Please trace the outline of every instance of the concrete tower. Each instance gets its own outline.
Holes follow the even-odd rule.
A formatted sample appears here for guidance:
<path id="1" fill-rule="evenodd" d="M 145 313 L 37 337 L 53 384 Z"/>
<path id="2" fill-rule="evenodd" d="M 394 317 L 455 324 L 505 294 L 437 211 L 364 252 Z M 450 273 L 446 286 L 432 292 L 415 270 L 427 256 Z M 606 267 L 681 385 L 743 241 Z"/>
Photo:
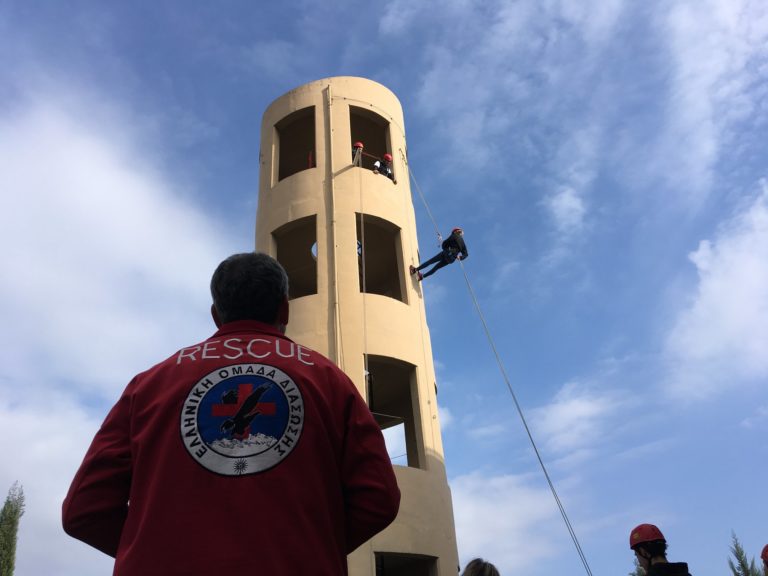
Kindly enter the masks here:
<path id="1" fill-rule="evenodd" d="M 256 232 L 256 249 L 275 256 L 287 270 L 290 280 L 291 315 L 288 336 L 330 357 L 351 377 L 389 438 L 402 444 L 403 457 L 392 456 L 402 497 L 399 515 L 391 526 L 348 557 L 351 576 L 455 576 L 458 562 L 451 498 L 446 476 L 436 400 L 437 387 L 421 289 L 408 272 L 408 266 L 419 261 L 414 209 L 411 199 L 402 108 L 395 95 L 382 85 L 363 78 L 335 77 L 308 83 L 276 99 L 264 113 L 261 132 L 260 185 Z M 373 161 L 391 153 L 395 180 L 372 173 Z M 353 142 L 362 141 L 365 147 L 360 166 L 353 165 Z"/>

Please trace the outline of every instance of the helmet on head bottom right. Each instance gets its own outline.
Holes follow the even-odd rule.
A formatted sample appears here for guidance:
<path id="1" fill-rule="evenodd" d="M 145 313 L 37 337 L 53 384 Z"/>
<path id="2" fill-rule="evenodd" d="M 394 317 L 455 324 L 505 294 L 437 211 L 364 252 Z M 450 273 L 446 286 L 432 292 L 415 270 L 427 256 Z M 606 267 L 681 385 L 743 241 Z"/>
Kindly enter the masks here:
<path id="1" fill-rule="evenodd" d="M 660 529 L 654 525 L 650 524 L 640 524 L 633 529 L 630 534 L 629 543 L 631 549 L 634 549 L 636 545 L 643 543 L 655 541 L 666 541 Z"/>

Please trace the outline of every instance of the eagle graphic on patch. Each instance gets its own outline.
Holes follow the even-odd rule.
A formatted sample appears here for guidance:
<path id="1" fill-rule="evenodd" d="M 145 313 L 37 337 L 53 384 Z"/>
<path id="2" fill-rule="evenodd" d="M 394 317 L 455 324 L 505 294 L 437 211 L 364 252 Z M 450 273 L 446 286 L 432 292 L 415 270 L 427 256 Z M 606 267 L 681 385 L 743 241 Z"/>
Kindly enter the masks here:
<path id="1" fill-rule="evenodd" d="M 238 476 L 259 473 L 278 465 L 295 447 L 300 438 L 304 422 L 304 402 L 300 390 L 287 374 L 278 368 L 264 364 L 239 364 L 216 369 L 200 379 L 191 389 L 182 406 L 180 425 L 181 438 L 187 451 L 200 465 L 214 473 L 230 476 Z"/>

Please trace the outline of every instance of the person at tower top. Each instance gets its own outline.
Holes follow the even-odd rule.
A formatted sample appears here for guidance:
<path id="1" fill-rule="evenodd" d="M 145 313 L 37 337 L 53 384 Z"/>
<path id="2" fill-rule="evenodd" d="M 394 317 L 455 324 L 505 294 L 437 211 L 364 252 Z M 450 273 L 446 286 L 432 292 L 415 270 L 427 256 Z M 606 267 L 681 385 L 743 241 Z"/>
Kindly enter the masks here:
<path id="1" fill-rule="evenodd" d="M 453 229 L 451 235 L 441 243 L 442 250 L 430 259 L 416 267 L 410 265 L 410 271 L 411 275 L 416 275 L 419 281 L 433 274 L 438 270 L 445 266 L 452 263 L 456 260 L 463 260 L 469 257 L 463 235 L 463 230 L 457 227 Z M 435 266 L 423 274 L 419 271 L 433 264 Z"/>
<path id="2" fill-rule="evenodd" d="M 634 552 L 639 565 L 644 569 L 646 576 L 690 576 L 687 563 L 683 562 L 672 563 L 668 562 L 666 554 L 667 542 L 659 528 L 651 524 L 640 524 L 631 531 L 629 541 L 630 547 Z"/>
<path id="3" fill-rule="evenodd" d="M 63 529 L 70 535 L 115 558 L 114 576 L 185 574 L 191 576 L 218 574 L 308 574 L 330 576 L 347 575 L 347 555 L 395 520 L 401 497 L 380 429 L 352 381 L 328 359 L 284 336 L 289 317 L 288 276 L 280 264 L 268 255 L 252 252 L 232 255 L 219 264 L 211 279 L 212 317 L 218 330 L 209 340 L 182 349 L 136 377 L 129 384 L 95 436 L 62 504 Z"/>
<path id="4" fill-rule="evenodd" d="M 381 174 L 389 178 L 396 184 L 397 182 L 394 176 L 392 168 L 392 162 L 393 158 L 391 154 L 387 153 L 383 157 L 383 162 L 377 159 L 374 163 L 373 172 L 376 174 Z"/>
<path id="5" fill-rule="evenodd" d="M 353 145 L 352 150 L 352 160 L 354 164 L 359 166 L 361 162 L 364 148 L 364 144 L 360 141 L 356 141 Z"/>

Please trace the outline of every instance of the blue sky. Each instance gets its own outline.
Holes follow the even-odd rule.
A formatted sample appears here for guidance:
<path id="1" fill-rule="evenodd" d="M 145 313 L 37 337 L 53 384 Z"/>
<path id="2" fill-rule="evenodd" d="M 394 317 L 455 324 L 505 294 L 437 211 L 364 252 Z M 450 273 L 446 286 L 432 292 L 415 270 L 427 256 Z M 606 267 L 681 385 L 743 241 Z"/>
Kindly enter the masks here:
<path id="1" fill-rule="evenodd" d="M 18 544 L 18 576 L 109 574 L 111 560 L 62 534 L 59 504 L 96 428 L 131 376 L 175 350 L 211 334 L 207 281 L 218 260 L 253 246 L 261 114 L 272 100 L 305 82 L 336 75 L 366 76 L 392 89 L 404 106 L 411 168 L 443 232 L 461 224 L 472 256 L 464 265 L 519 399 L 594 574 L 624 574 L 633 568 L 627 533 L 638 522 L 656 522 L 669 538 L 671 560 L 687 560 L 696 576 L 726 574 L 730 533 L 736 531 L 749 555 L 757 555 L 767 539 L 768 446 L 768 6 L 752 0 L 652 1 L 458 0 L 369 4 L 309 1 L 283 3 L 15 2 L 0 2 L 0 240 L 5 248 L 0 254 L 0 451 L 0 491 L 21 480 L 29 501 Z M 480 554 L 509 574 L 575 574 L 583 570 L 543 478 L 488 345 L 458 265 L 429 278 L 425 291 L 439 383 L 443 433 L 462 562 Z M 434 252 L 436 236 L 425 210 L 415 198 L 422 255 Z"/>

